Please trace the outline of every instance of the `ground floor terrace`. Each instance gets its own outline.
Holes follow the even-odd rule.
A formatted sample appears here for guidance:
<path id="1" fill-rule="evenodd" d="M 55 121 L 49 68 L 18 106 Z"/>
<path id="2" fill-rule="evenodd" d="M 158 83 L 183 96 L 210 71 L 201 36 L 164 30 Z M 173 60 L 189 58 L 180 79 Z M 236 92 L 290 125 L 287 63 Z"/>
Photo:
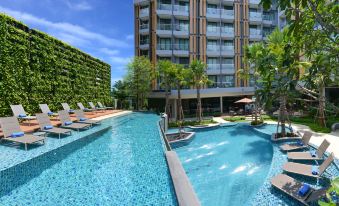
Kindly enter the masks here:
<path id="1" fill-rule="evenodd" d="M 239 103 L 234 102 L 246 97 L 251 99 L 254 94 L 254 87 L 240 87 L 238 88 L 218 88 L 202 89 L 201 92 L 202 108 L 203 116 L 219 116 L 223 114 L 235 113 L 240 114 L 244 114 L 248 110 L 253 109 L 253 105 L 247 105 Z M 183 110 L 185 117 L 191 117 L 196 116 L 197 108 L 196 89 L 185 89 L 181 91 L 182 104 Z M 149 108 L 156 111 L 163 112 L 165 107 L 165 91 L 159 91 L 157 92 L 152 92 L 149 98 Z M 178 97 L 178 90 L 172 90 L 169 96 L 170 104 L 170 118 L 175 118 L 178 111 L 177 105 Z"/>

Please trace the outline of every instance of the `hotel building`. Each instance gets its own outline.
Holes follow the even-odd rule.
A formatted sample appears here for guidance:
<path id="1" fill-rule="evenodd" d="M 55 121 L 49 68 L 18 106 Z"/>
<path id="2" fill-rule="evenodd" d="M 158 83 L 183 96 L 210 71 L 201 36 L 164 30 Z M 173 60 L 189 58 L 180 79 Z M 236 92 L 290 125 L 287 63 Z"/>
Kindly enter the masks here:
<path id="1" fill-rule="evenodd" d="M 208 65 L 207 74 L 212 83 L 201 91 L 203 111 L 205 115 L 219 113 L 227 113 L 235 101 L 245 96 L 250 97 L 254 94 L 254 83 L 253 78 L 246 80 L 241 79 L 238 73 L 240 69 L 246 66 L 242 60 L 244 52 L 242 47 L 260 41 L 264 41 L 271 32 L 277 27 L 282 28 L 285 24 L 285 18 L 283 12 L 278 11 L 275 6 L 266 11 L 259 4 L 261 0 L 134 0 L 135 24 L 135 56 L 148 56 L 154 65 L 160 60 L 166 59 L 179 64 L 189 65 L 190 61 L 194 59 L 200 59 Z M 186 116 L 195 114 L 196 106 L 196 91 L 193 87 L 182 90 L 183 108 Z M 150 97 L 150 107 L 160 107 L 160 111 L 163 110 L 165 92 L 160 88 L 159 83 L 155 81 L 152 85 L 153 91 Z M 176 112 L 177 90 L 172 90 L 170 96 L 172 108 L 172 117 Z"/>

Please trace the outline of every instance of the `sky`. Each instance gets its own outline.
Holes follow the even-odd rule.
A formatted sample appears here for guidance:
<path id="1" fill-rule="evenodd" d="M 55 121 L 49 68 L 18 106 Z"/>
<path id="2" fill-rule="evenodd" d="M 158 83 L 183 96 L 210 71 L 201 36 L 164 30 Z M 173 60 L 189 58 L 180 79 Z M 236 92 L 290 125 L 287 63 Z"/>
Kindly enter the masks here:
<path id="1" fill-rule="evenodd" d="M 0 0 L 0 13 L 4 13 L 22 22 L 32 28 L 40 30 L 81 50 L 111 65 L 111 74 L 112 84 L 116 81 L 123 78 L 126 72 L 126 65 L 134 55 L 134 37 L 133 0 Z"/>

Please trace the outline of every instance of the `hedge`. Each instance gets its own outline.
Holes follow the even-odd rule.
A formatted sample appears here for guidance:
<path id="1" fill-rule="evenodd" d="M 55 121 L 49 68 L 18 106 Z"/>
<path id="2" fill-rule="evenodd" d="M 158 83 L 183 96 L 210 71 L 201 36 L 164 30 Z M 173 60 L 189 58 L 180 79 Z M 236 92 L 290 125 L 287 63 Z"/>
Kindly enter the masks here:
<path id="1" fill-rule="evenodd" d="M 79 102 L 87 103 L 89 100 L 95 102 L 100 101 L 109 105 L 112 103 L 110 95 L 111 83 L 111 69 L 110 65 L 101 61 L 42 32 L 29 28 L 25 25 L 6 15 L 0 13 L 0 116 L 7 116 L 12 115 L 10 108 L 10 104 L 22 104 L 27 112 L 31 114 L 40 112 L 38 104 L 45 103 L 49 105 L 51 110 L 56 111 L 62 109 L 60 103 L 65 102 L 69 103 L 73 108 L 77 108 L 76 103 Z"/>

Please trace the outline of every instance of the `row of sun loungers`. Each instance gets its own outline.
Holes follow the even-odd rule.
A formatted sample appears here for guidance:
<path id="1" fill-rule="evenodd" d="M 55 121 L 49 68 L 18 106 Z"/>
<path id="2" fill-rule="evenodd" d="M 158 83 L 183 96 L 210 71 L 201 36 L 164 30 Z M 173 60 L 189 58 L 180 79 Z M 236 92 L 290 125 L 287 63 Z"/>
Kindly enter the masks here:
<path id="1" fill-rule="evenodd" d="M 69 111 L 63 110 L 57 113 L 58 116 L 61 123 L 61 127 L 56 127 L 52 124 L 50 119 L 47 113 L 36 114 L 36 118 L 38 122 L 41 132 L 49 134 L 58 135 L 60 140 L 62 135 L 71 135 L 73 130 L 78 131 L 88 129 L 94 125 L 100 124 L 100 121 L 94 120 L 90 120 L 86 118 L 83 110 L 73 110 L 73 112 L 76 116 L 76 122 L 72 121 L 69 115 Z M 40 143 L 45 144 L 45 136 L 40 136 L 28 134 L 24 133 L 21 129 L 16 115 L 11 117 L 0 118 L 0 125 L 2 129 L 4 137 L 1 140 L 11 141 L 12 142 L 24 144 L 26 151 L 27 149 L 27 145 L 32 144 Z"/>
<path id="2" fill-rule="evenodd" d="M 332 152 L 324 161 L 324 154 L 330 145 L 330 143 L 325 139 L 316 151 L 293 152 L 299 150 L 309 150 L 309 143 L 313 133 L 305 132 L 302 138 L 299 142 L 281 145 L 280 148 L 283 152 L 288 152 L 287 155 L 288 159 L 295 162 L 288 162 L 283 166 L 283 170 L 286 174 L 280 174 L 272 178 L 271 181 L 272 186 L 285 193 L 305 205 L 309 205 L 308 204 L 318 200 L 326 195 L 326 188 L 316 190 L 305 183 L 299 181 L 287 175 L 289 173 L 306 177 L 317 178 L 321 178 L 326 169 L 327 169 L 334 160 L 334 156 Z M 298 163 L 295 161 L 323 161 L 320 165 L 314 165 Z"/>

